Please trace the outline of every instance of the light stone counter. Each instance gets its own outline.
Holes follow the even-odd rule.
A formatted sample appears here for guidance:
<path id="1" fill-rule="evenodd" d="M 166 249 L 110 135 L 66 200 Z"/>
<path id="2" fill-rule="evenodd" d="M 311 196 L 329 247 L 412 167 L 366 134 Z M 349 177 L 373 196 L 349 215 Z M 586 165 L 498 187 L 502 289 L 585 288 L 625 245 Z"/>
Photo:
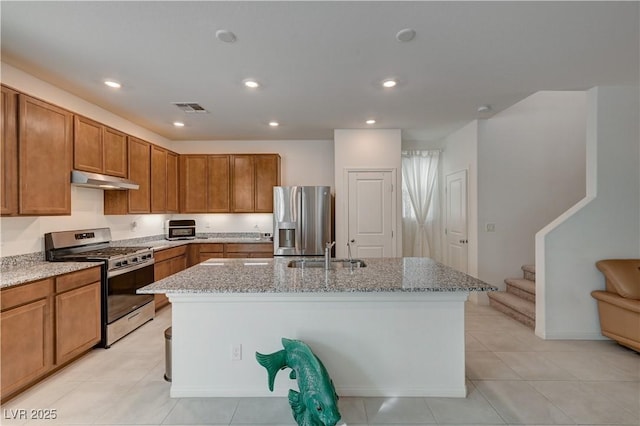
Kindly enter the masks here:
<path id="1" fill-rule="evenodd" d="M 0 288 L 6 288 L 30 282 L 65 274 L 78 271 L 96 266 L 102 265 L 102 262 L 49 262 L 42 260 L 42 261 L 3 267 L 0 270 Z"/>
<path id="2" fill-rule="evenodd" d="M 267 390 L 267 372 L 255 361 L 255 352 L 270 353 L 280 350 L 282 337 L 302 340 L 307 343 L 326 366 L 340 396 L 465 397 L 465 366 L 464 305 L 470 291 L 489 291 L 497 288 L 428 259 L 365 259 L 366 267 L 353 269 L 339 268 L 332 270 L 288 267 L 289 258 L 269 259 L 212 259 L 138 290 L 145 293 L 166 293 L 172 305 L 172 381 L 170 393 L 172 397 L 243 397 L 286 396 L 289 389 L 297 386 L 284 372 L 277 375 L 273 394 Z"/>
<path id="3" fill-rule="evenodd" d="M 286 265 L 295 258 L 272 258 L 267 259 L 212 259 L 140 289 L 139 293 L 305 293 L 309 292 L 326 293 L 367 292 L 444 292 L 492 291 L 498 289 L 486 283 L 427 258 L 401 258 L 363 259 L 367 266 L 360 268 L 345 268 L 339 267 L 328 271 L 322 268 L 291 268 Z"/>

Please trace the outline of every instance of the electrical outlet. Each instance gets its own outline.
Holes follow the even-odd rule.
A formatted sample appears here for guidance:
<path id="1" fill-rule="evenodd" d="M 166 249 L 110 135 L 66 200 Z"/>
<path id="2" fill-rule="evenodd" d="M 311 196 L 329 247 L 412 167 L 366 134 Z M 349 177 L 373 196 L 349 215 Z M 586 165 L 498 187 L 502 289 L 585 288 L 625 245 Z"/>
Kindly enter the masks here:
<path id="1" fill-rule="evenodd" d="M 242 360 L 242 345 L 238 343 L 236 343 L 231 345 L 231 360 L 236 361 Z"/>
<path id="2" fill-rule="evenodd" d="M 495 223 L 486 223 L 485 230 L 486 228 L 486 232 L 495 232 Z"/>

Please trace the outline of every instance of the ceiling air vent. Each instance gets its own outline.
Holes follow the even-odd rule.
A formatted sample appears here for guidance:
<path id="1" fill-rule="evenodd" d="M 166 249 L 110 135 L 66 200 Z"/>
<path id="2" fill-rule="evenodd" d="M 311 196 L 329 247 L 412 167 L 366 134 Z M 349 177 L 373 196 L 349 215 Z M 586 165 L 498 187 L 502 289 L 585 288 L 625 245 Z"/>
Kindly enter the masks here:
<path id="1" fill-rule="evenodd" d="M 197 103 L 191 102 L 174 102 L 173 105 L 177 106 L 179 109 L 186 113 L 208 113 L 208 111 L 202 107 L 202 106 Z"/>

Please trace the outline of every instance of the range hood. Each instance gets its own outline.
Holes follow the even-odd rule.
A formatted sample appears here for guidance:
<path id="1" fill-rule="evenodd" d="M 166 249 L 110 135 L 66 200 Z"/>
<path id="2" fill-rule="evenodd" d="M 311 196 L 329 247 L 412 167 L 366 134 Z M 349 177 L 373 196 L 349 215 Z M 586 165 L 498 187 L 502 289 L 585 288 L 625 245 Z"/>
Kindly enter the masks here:
<path id="1" fill-rule="evenodd" d="M 111 190 L 125 190 L 132 189 L 136 190 L 139 189 L 139 185 L 130 180 L 123 178 L 100 174 L 81 171 L 76 170 L 72 170 L 71 175 L 71 183 L 78 186 L 100 189 Z"/>

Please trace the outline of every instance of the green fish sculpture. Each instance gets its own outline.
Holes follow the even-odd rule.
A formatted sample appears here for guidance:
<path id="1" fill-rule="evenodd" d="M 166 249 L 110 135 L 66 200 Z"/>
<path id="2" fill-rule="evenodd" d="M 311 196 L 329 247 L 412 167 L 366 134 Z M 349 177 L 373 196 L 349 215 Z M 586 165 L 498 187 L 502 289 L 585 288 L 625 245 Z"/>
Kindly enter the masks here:
<path id="1" fill-rule="evenodd" d="M 282 338 L 282 344 L 284 349 L 274 353 L 265 355 L 256 352 L 256 358 L 259 364 L 266 368 L 268 375 L 268 389 L 273 392 L 275 377 L 278 371 L 287 368 L 291 368 L 290 379 L 297 379 L 299 392 L 289 389 L 288 399 L 293 411 L 293 416 L 299 426 L 335 426 L 341 418 L 337 404 L 338 398 L 333 383 L 320 359 L 312 352 L 308 345 L 301 341 Z"/>

